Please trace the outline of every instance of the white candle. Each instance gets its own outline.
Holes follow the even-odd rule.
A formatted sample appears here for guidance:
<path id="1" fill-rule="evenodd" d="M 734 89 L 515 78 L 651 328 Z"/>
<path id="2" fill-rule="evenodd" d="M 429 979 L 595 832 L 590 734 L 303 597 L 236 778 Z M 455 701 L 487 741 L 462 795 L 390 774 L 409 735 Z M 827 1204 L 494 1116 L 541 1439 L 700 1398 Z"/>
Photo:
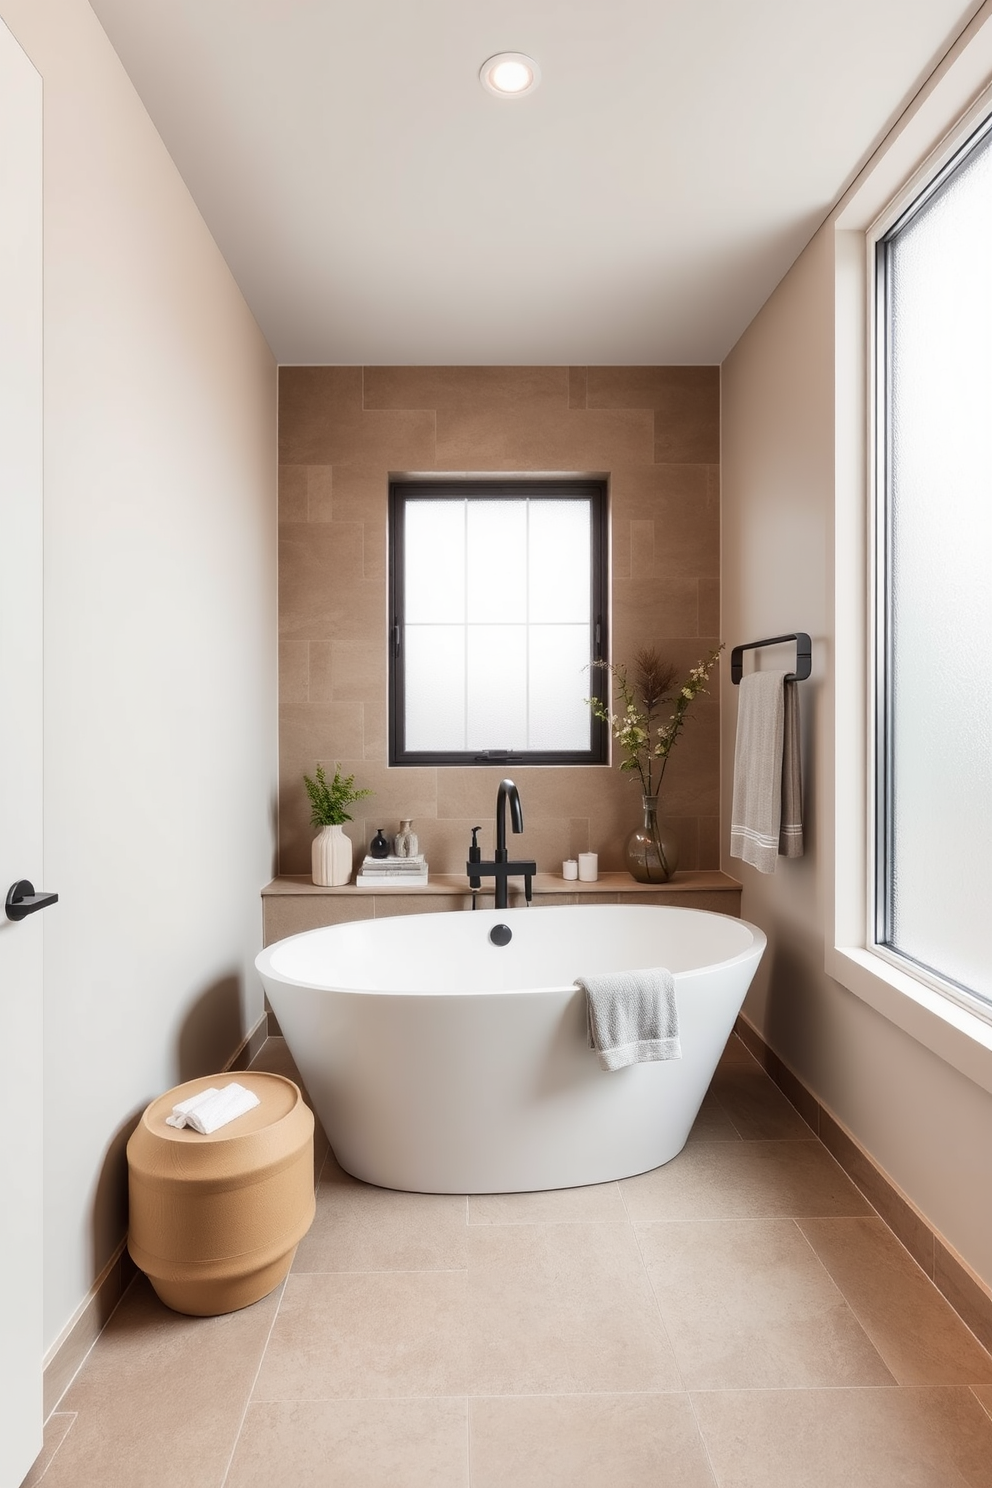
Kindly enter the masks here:
<path id="1" fill-rule="evenodd" d="M 576 859 L 568 859 L 563 861 L 562 868 L 562 875 L 565 880 L 576 880 L 578 877 L 578 863 Z"/>
<path id="2" fill-rule="evenodd" d="M 598 877 L 598 854 L 591 852 L 578 854 L 578 876 L 580 881 L 596 881 Z"/>

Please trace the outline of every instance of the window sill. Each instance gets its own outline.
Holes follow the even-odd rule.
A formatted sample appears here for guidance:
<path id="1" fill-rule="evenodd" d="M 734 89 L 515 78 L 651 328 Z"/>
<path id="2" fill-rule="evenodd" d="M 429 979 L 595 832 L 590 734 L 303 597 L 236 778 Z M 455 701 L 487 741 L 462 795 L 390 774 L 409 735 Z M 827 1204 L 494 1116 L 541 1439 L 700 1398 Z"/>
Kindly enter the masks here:
<path id="1" fill-rule="evenodd" d="M 986 1091 L 992 1095 L 992 1025 L 889 962 L 865 949 L 857 947 L 835 947 L 827 953 L 826 970 L 833 978 L 891 1022 Z"/>

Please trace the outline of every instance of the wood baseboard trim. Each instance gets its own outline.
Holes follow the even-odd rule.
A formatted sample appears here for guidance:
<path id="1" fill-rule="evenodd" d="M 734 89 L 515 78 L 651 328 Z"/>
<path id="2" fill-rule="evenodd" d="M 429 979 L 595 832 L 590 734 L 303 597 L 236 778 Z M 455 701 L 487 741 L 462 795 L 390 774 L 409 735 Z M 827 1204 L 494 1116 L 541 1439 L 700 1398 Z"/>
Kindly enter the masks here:
<path id="1" fill-rule="evenodd" d="M 827 1148 L 840 1166 L 933 1282 L 957 1314 L 987 1350 L 992 1353 L 992 1290 L 931 1225 L 910 1199 L 868 1153 L 838 1118 L 814 1096 L 790 1067 L 765 1042 L 760 1032 L 741 1014 L 734 1028 L 741 1040 Z"/>
<path id="2" fill-rule="evenodd" d="M 269 1014 L 264 1010 L 253 1027 L 223 1068 L 223 1072 L 247 1070 L 269 1036 Z"/>

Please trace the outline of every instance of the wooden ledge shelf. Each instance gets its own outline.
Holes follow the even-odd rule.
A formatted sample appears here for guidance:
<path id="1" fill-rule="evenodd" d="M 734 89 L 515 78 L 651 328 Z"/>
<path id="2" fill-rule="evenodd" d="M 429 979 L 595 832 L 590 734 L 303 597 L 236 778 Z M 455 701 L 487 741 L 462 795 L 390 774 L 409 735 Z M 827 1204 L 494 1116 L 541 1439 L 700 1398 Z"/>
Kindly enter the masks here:
<path id="1" fill-rule="evenodd" d="M 400 887 L 380 890 L 357 888 L 353 883 L 337 887 L 315 886 L 308 875 L 279 876 L 262 889 L 263 937 L 264 945 L 306 930 L 361 919 L 383 918 L 418 913 L 470 910 L 473 897 L 464 875 L 436 874 L 424 888 Z M 602 873 L 594 883 L 563 879 L 560 874 L 540 872 L 534 877 L 534 905 L 637 902 L 704 909 L 739 916 L 742 884 L 718 870 L 695 870 L 677 873 L 667 884 L 641 885 L 625 872 Z M 523 889 L 511 882 L 509 907 L 518 908 L 524 904 Z M 480 908 L 493 907 L 493 890 L 491 884 L 476 895 Z"/>

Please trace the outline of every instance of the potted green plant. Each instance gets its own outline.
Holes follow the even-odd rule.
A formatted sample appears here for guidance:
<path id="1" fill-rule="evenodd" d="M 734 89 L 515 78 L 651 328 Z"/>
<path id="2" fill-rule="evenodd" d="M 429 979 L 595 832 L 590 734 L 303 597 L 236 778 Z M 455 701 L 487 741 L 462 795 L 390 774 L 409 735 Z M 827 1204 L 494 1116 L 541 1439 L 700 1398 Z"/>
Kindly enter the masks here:
<path id="1" fill-rule="evenodd" d="M 333 779 L 328 781 L 322 765 L 318 762 L 314 778 L 304 774 L 304 781 L 311 806 L 311 825 L 322 829 L 312 843 L 312 877 L 315 884 L 322 886 L 338 886 L 349 882 L 353 861 L 353 845 L 343 830 L 344 823 L 353 819 L 345 807 L 374 793 L 369 788 L 355 789 L 355 775 L 342 776 L 340 764 L 336 764 Z"/>

